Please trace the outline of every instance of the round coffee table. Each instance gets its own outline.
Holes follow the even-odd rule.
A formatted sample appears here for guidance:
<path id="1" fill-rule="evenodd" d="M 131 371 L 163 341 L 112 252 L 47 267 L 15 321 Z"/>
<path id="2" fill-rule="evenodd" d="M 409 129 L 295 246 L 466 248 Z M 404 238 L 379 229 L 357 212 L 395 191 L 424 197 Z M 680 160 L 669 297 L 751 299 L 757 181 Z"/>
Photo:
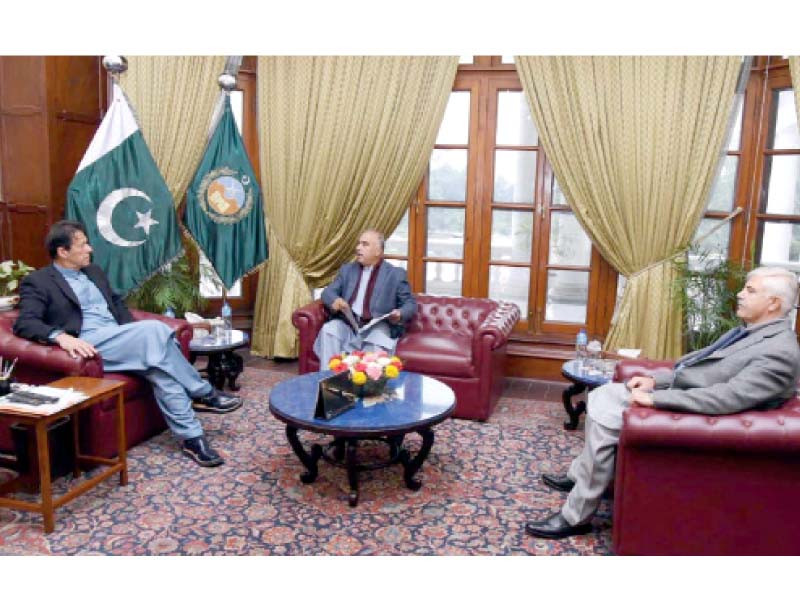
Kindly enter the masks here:
<path id="1" fill-rule="evenodd" d="M 206 368 L 199 371 L 207 373 L 209 382 L 216 388 L 222 391 L 226 378 L 230 389 L 235 391 L 239 389 L 236 380 L 243 370 L 243 359 L 233 351 L 244 346 L 249 342 L 248 334 L 239 330 L 232 330 L 230 340 L 221 340 L 210 334 L 204 337 L 192 340 L 189 345 L 190 355 L 190 361 L 193 365 L 198 355 L 208 355 L 208 363 Z"/>
<path id="2" fill-rule="evenodd" d="M 302 375 L 280 383 L 270 392 L 269 407 L 274 416 L 285 423 L 288 442 L 307 470 L 299 477 L 303 483 L 310 484 L 316 479 L 318 472 L 317 464 L 320 458 L 346 468 L 350 487 L 349 504 L 355 507 L 358 501 L 358 472 L 384 467 L 400 462 L 404 468 L 404 482 L 409 489 L 418 490 L 422 484 L 414 477 L 427 457 L 434 442 L 432 426 L 448 418 L 455 410 L 455 395 L 450 387 L 430 377 L 414 373 L 402 372 L 399 377 L 388 384 L 387 391 L 392 390 L 395 397 L 367 407 L 362 399 L 357 400 L 355 407 L 329 420 L 314 418 L 319 380 L 331 376 L 330 370 Z M 388 445 L 389 453 L 388 460 L 377 463 L 364 464 L 357 461 L 357 447 L 360 440 L 380 440 Z M 334 440 L 324 448 L 319 444 L 313 444 L 309 453 L 298 439 L 297 430 L 306 430 L 333 436 Z M 404 435 L 416 432 L 422 437 L 422 446 L 414 458 L 403 445 Z"/>
<path id="3" fill-rule="evenodd" d="M 572 399 L 573 397 L 586 391 L 590 391 L 611 381 L 612 377 L 603 376 L 601 373 L 591 374 L 580 370 L 578 360 L 571 360 L 564 363 L 562 367 L 562 375 L 573 384 L 562 392 L 562 401 L 569 418 L 564 423 L 564 428 L 568 430 L 575 430 L 578 424 L 580 415 L 586 411 L 586 401 L 580 400 L 573 405 Z"/>

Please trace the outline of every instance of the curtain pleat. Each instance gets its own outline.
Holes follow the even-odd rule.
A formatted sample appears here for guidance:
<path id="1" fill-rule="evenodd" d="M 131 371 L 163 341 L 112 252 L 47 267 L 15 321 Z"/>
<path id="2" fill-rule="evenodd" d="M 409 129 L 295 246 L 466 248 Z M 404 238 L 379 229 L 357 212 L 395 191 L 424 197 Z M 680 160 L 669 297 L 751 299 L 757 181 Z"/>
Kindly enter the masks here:
<path id="1" fill-rule="evenodd" d="M 401 219 L 424 173 L 455 77 L 458 57 L 258 57 L 258 91 L 260 158 L 266 217 L 270 235 L 270 259 L 259 280 L 252 340 L 253 353 L 265 356 L 296 357 L 297 337 L 291 322 L 291 312 L 311 300 L 311 289 L 328 284 L 342 264 L 353 258 L 356 239 L 362 230 L 372 226 L 389 236 Z"/>
<path id="2" fill-rule="evenodd" d="M 543 146 L 567 200 L 585 231 L 612 266 L 629 279 L 606 343 L 606 348 L 640 348 L 650 358 L 674 358 L 682 353 L 681 313 L 670 292 L 675 274 L 670 258 L 689 243 L 702 217 L 720 154 L 734 97 L 741 57 L 517 57 L 517 66 Z"/>
<path id="3" fill-rule="evenodd" d="M 225 66 L 225 56 L 133 56 L 128 58 L 128 70 L 121 75 L 120 83 L 131 103 L 139 121 L 143 135 L 173 197 L 176 207 L 182 201 L 206 144 L 212 114 L 219 92 L 217 81 Z"/>

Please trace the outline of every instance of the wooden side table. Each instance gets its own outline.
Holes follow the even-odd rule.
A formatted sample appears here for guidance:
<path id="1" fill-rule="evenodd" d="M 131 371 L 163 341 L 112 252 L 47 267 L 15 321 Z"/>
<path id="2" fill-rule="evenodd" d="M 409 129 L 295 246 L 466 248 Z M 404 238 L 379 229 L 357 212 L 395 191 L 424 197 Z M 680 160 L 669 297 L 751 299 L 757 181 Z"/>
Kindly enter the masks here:
<path id="1" fill-rule="evenodd" d="M 38 460 L 41 500 L 39 504 L 0 496 L 0 507 L 42 513 L 45 533 L 54 531 L 54 510 L 99 484 L 116 473 L 120 473 L 120 486 L 127 485 L 128 480 L 126 454 L 126 438 L 125 434 L 123 382 L 113 380 L 84 377 L 67 377 L 48 384 L 53 387 L 72 388 L 85 394 L 87 398 L 68 407 L 48 415 L 35 414 L 5 405 L 0 405 L 0 414 L 7 417 L 13 417 L 15 421 L 34 427 Z M 47 431 L 48 425 L 64 416 L 71 416 L 74 437 L 75 463 L 73 475 L 79 477 L 81 463 L 108 466 L 106 470 L 76 485 L 60 497 L 53 498 L 50 471 L 50 461 Z M 117 428 L 118 456 L 112 459 L 80 454 L 79 443 L 78 412 L 100 402 L 115 397 L 117 402 Z M 15 490 L 19 477 L 0 485 L 0 494 Z"/>

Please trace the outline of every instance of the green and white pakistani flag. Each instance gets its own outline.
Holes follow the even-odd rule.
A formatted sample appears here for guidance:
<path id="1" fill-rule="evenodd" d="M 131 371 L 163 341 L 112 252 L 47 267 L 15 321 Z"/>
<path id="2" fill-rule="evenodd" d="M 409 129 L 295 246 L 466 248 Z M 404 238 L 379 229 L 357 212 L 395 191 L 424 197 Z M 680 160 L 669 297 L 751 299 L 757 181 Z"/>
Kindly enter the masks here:
<path id="1" fill-rule="evenodd" d="M 115 82 L 111 107 L 103 119 L 68 189 L 66 217 L 83 223 L 94 252 L 94 262 L 105 271 L 113 288 L 119 293 L 125 295 L 137 288 L 162 266 L 176 258 L 183 251 L 172 196 L 147 146 L 129 105 L 119 86 Z"/>
<path id="2" fill-rule="evenodd" d="M 211 137 L 204 155 L 189 187 L 184 218 L 185 225 L 195 241 L 209 259 L 225 288 L 230 289 L 237 280 L 262 264 L 269 257 L 263 212 L 261 192 L 232 113 L 229 96 L 225 92 L 223 112 Z"/>

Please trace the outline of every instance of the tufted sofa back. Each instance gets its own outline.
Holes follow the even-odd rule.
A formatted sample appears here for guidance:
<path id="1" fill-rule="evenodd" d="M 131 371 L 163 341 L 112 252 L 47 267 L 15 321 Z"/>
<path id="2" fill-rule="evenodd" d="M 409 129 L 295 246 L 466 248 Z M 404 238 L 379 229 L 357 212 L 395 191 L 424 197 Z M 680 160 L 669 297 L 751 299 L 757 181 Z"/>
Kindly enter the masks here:
<path id="1" fill-rule="evenodd" d="M 417 303 L 417 314 L 409 323 L 406 328 L 407 333 L 446 333 L 460 335 L 471 339 L 476 329 L 482 324 L 489 312 L 498 306 L 497 302 L 489 299 L 475 298 L 445 297 L 421 294 L 415 296 Z"/>

